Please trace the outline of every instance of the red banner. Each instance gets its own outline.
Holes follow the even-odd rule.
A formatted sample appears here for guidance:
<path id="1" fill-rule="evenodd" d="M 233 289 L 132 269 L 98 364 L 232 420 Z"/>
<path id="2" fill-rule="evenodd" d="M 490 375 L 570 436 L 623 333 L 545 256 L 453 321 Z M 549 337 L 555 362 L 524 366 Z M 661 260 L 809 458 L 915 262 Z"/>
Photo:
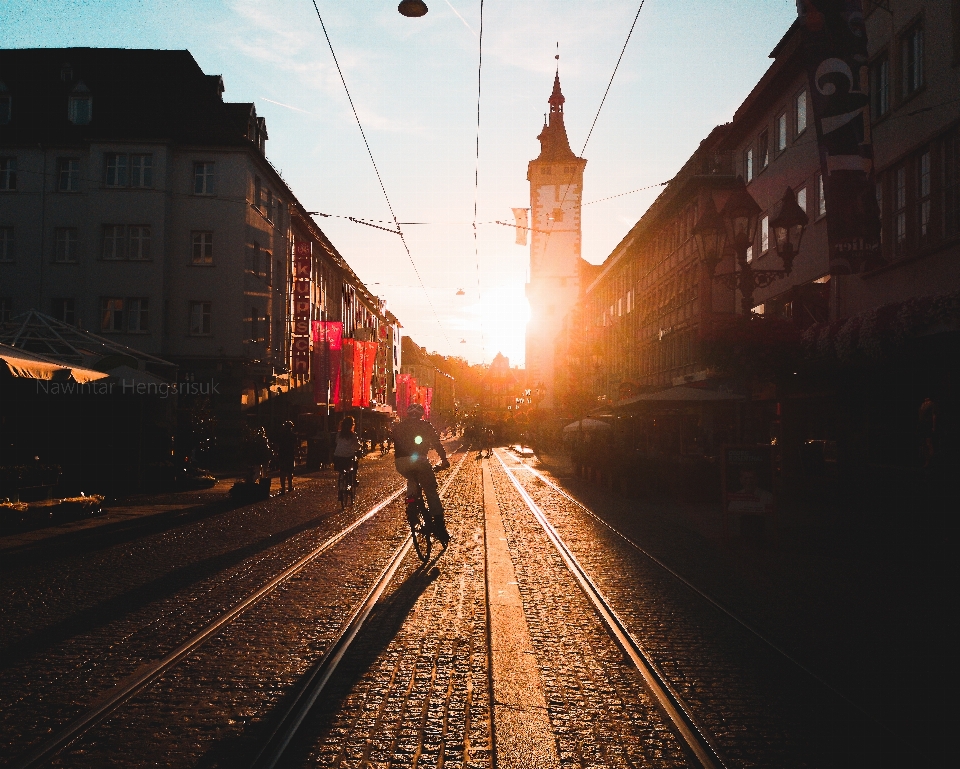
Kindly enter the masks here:
<path id="1" fill-rule="evenodd" d="M 433 388 L 429 387 L 423 387 L 424 392 L 422 405 L 424 406 L 425 412 L 425 418 L 429 419 L 431 415 L 433 392 Z"/>
<path id="2" fill-rule="evenodd" d="M 397 410 L 401 418 L 405 417 L 407 408 L 412 401 L 411 398 L 416 389 L 416 379 L 408 374 L 399 374 L 397 377 L 397 389 L 396 404 Z"/>
<path id="3" fill-rule="evenodd" d="M 372 341 L 358 342 L 358 350 L 362 352 L 361 363 L 361 382 L 360 405 L 364 407 L 370 407 L 370 396 L 372 380 L 379 343 Z"/>
<path id="4" fill-rule="evenodd" d="M 357 365 L 360 361 L 357 346 L 357 340 L 350 338 L 344 338 L 342 345 L 342 378 L 341 397 L 337 402 L 337 408 L 342 409 L 358 405 L 359 383 L 360 378 L 357 374 Z"/>
<path id="5" fill-rule="evenodd" d="M 804 50 L 819 149 L 829 248 L 829 269 L 831 274 L 859 273 L 881 266 L 883 262 L 880 246 L 880 212 L 875 192 L 872 147 L 870 138 L 869 77 L 866 31 L 861 0 L 803 0 L 798 6 L 805 29 Z"/>
<path id="6" fill-rule="evenodd" d="M 331 403 L 337 403 L 340 397 L 342 345 L 343 341 L 343 326 L 342 322 L 314 321 L 312 325 L 314 354 L 313 380 L 314 384 L 314 403 L 327 403 L 328 386 Z"/>
<path id="7" fill-rule="evenodd" d="M 310 355 L 311 255 L 311 245 L 309 241 L 297 241 L 295 245 L 293 284 L 292 370 L 293 376 L 308 377 L 310 373 Z"/>

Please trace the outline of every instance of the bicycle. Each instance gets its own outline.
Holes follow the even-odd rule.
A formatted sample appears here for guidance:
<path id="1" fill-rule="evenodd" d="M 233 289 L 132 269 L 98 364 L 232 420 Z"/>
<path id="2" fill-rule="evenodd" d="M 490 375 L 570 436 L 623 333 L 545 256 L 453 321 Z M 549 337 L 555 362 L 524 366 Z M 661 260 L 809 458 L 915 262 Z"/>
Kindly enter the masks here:
<path id="1" fill-rule="evenodd" d="M 339 470 L 338 475 L 338 499 L 342 510 L 353 506 L 356 494 L 358 463 L 355 456 L 348 467 Z"/>
<path id="2" fill-rule="evenodd" d="M 413 480 L 416 491 L 412 496 L 408 495 L 406 499 L 406 513 L 411 532 L 414 547 L 421 562 L 425 564 L 429 561 L 433 537 L 428 520 L 428 507 L 420 484 Z M 442 467 L 438 465 L 431 467 L 435 473 Z"/>

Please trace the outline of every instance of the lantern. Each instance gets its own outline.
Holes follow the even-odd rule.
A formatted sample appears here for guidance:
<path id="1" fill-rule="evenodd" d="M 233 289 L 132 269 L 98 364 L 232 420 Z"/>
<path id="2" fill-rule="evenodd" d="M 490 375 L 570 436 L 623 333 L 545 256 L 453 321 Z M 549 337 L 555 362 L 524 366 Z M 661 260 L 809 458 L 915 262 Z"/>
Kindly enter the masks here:
<path id="1" fill-rule="evenodd" d="M 407 17 L 422 17 L 428 12 L 428 8 L 423 0 L 402 0 L 398 6 L 399 13 Z"/>
<path id="2" fill-rule="evenodd" d="M 746 189 L 742 177 L 737 177 L 738 189 L 732 193 L 723 209 L 723 217 L 726 230 L 727 241 L 736 250 L 738 257 L 741 261 L 745 261 L 747 249 L 753 245 L 757 224 L 761 210 L 759 206 Z"/>
<path id="3" fill-rule="evenodd" d="M 792 189 L 788 187 L 785 192 L 781 202 L 779 212 L 771 221 L 775 234 L 775 247 L 782 260 L 787 273 L 791 272 L 793 260 L 798 253 L 804 229 L 809 220 L 807 215 L 799 205 Z"/>

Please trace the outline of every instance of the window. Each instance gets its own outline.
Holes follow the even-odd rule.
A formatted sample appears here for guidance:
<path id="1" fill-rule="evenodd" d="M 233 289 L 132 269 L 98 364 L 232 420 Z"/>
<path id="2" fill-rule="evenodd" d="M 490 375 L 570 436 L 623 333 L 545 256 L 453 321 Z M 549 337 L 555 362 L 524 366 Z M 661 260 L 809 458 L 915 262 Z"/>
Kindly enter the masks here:
<path id="1" fill-rule="evenodd" d="M 267 284 L 272 284 L 272 264 L 271 253 L 268 251 L 263 251 L 262 273 L 260 273 Z"/>
<path id="2" fill-rule="evenodd" d="M 189 303 L 189 331 L 190 335 L 209 335 L 211 332 L 211 302 L 207 301 L 193 301 Z"/>
<path id="3" fill-rule="evenodd" d="M 251 308 L 249 342 L 259 343 L 267 341 L 267 335 L 269 334 L 270 322 L 269 316 L 260 314 L 256 307 Z"/>
<path id="4" fill-rule="evenodd" d="M 804 90 L 797 95 L 795 102 L 795 135 L 799 136 L 807 129 L 807 92 Z"/>
<path id="5" fill-rule="evenodd" d="M 101 299 L 101 332 L 112 333 L 121 333 L 124 329 L 123 323 L 124 317 L 124 303 L 122 298 L 110 297 L 105 297 Z"/>
<path id="6" fill-rule="evenodd" d="M 744 177 L 746 182 L 748 183 L 752 181 L 754 173 L 754 166 L 753 162 L 754 158 L 754 153 L 752 148 L 748 148 L 744 154 Z"/>
<path id="7" fill-rule="evenodd" d="M 213 195 L 215 190 L 214 181 L 214 162 L 198 162 L 194 164 L 194 194 L 201 195 Z"/>
<path id="8" fill-rule="evenodd" d="M 769 215 L 764 215 L 760 221 L 760 254 L 766 253 L 769 249 Z"/>
<path id="9" fill-rule="evenodd" d="M 926 240 L 929 234 L 931 207 L 931 162 L 930 151 L 926 150 L 920 155 L 918 165 L 918 197 L 919 231 L 921 240 Z"/>
<path id="10" fill-rule="evenodd" d="M 92 119 L 92 97 L 87 93 L 79 92 L 82 87 L 81 83 L 74 95 L 69 98 L 68 109 L 68 118 L 70 122 L 76 125 L 86 125 L 90 123 Z"/>
<path id="11" fill-rule="evenodd" d="M 144 225 L 131 225 L 129 228 L 129 247 L 128 254 L 130 260 L 150 260 L 150 252 L 151 227 Z"/>
<path id="12" fill-rule="evenodd" d="M 12 97 L 0 94 L 0 125 L 4 125 L 10 123 L 12 116 Z"/>
<path id="13" fill-rule="evenodd" d="M 75 300 L 72 298 L 53 298 L 51 301 L 51 315 L 58 320 L 71 325 L 75 325 L 76 321 L 75 308 Z"/>
<path id="14" fill-rule="evenodd" d="M 787 143 L 787 117 L 786 113 L 782 113 L 777 120 L 777 153 L 782 152 L 786 149 Z"/>
<path id="15" fill-rule="evenodd" d="M 153 184 L 152 175 L 152 154 L 134 154 L 130 156 L 130 186 L 137 188 L 152 188 Z"/>
<path id="16" fill-rule="evenodd" d="M 960 234 L 960 129 L 955 129 L 944 139 L 943 150 L 943 210 L 944 236 L 949 237 Z"/>
<path id="17" fill-rule="evenodd" d="M 10 262 L 14 261 L 15 255 L 15 231 L 13 226 L 4 226 L 0 228 L 0 262 Z"/>
<path id="18" fill-rule="evenodd" d="M 17 168 L 16 159 L 11 157 L 0 157 L 0 191 L 15 191 L 17 187 Z"/>
<path id="19" fill-rule="evenodd" d="M 560 208 L 554 208 L 552 214 L 552 218 L 554 222 L 563 222 L 563 210 Z"/>
<path id="20" fill-rule="evenodd" d="M 874 62 L 871 68 L 871 95 L 873 116 L 875 119 L 886 115 L 890 107 L 889 57 L 885 54 Z"/>
<path id="21" fill-rule="evenodd" d="M 58 176 L 57 189 L 61 192 L 75 192 L 79 191 L 80 173 L 80 163 L 79 159 L 71 158 L 61 158 L 57 160 L 58 170 Z"/>
<path id="22" fill-rule="evenodd" d="M 105 260 L 121 260 L 126 258 L 126 235 L 127 229 L 125 225 L 111 225 L 103 225 L 103 243 L 102 247 L 101 258 Z"/>
<path id="23" fill-rule="evenodd" d="M 104 185 L 110 187 L 124 187 L 128 185 L 128 155 L 122 154 L 108 153 L 105 157 L 105 174 Z"/>
<path id="24" fill-rule="evenodd" d="M 906 240 L 907 214 L 906 210 L 907 202 L 907 170 L 905 165 L 896 169 L 894 179 L 894 211 L 895 245 L 898 252 L 902 249 L 903 245 Z"/>
<path id="25" fill-rule="evenodd" d="M 0 323 L 4 323 L 10 321 L 12 316 L 12 299 L 8 297 L 0 297 Z"/>
<path id="26" fill-rule="evenodd" d="M 213 232 L 194 232 L 192 235 L 192 264 L 208 265 L 213 263 Z"/>
<path id="27" fill-rule="evenodd" d="M 768 133 L 765 129 L 760 135 L 758 139 L 758 147 L 759 153 L 758 157 L 759 161 L 759 170 L 765 169 L 769 164 L 769 140 Z"/>
<path id="28" fill-rule="evenodd" d="M 72 263 L 77 261 L 79 248 L 78 228 L 55 228 L 55 242 L 54 261 L 61 263 Z"/>
<path id="29" fill-rule="evenodd" d="M 901 43 L 902 89 L 903 96 L 908 96 L 920 89 L 924 82 L 923 61 L 923 28 L 917 25 L 902 36 Z"/>
<path id="30" fill-rule="evenodd" d="M 149 298 L 139 297 L 137 298 L 129 298 L 127 301 L 127 320 L 128 326 L 127 330 L 131 333 L 146 333 L 149 329 Z"/>
<path id="31" fill-rule="evenodd" d="M 265 193 L 266 203 L 266 209 L 265 214 L 268 219 L 272 221 L 273 217 L 273 197 L 271 189 L 266 189 Z"/>
<path id="32" fill-rule="evenodd" d="M 796 197 L 798 205 L 806 214 L 807 210 L 807 191 L 805 187 L 800 189 L 796 193 Z"/>
<path id="33" fill-rule="evenodd" d="M 254 205 L 258 210 L 262 208 L 262 186 L 260 177 L 255 176 L 254 183 Z"/>
<path id="34" fill-rule="evenodd" d="M 817 174 L 817 216 L 820 217 L 825 216 L 826 212 L 826 205 L 824 185 L 822 174 Z"/>

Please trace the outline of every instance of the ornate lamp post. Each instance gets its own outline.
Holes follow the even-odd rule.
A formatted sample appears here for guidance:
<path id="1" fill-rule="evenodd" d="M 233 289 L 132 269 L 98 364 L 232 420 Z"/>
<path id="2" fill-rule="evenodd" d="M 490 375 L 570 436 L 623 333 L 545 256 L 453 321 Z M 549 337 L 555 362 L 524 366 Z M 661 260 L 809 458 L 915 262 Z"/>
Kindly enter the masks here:
<path id="1" fill-rule="evenodd" d="M 798 205 L 793 191 L 788 187 L 782 199 L 778 212 L 771 221 L 775 236 L 775 248 L 783 263 L 783 268 L 758 270 L 747 260 L 747 252 L 754 243 L 759 216 L 761 209 L 746 189 L 742 177 L 738 177 L 738 188 L 731 194 L 720 214 L 716 211 L 711 199 L 707 198 L 703 213 L 694 228 L 694 236 L 709 273 L 713 273 L 720 261 L 725 247 L 733 248 L 738 269 L 728 273 L 714 274 L 714 278 L 722 281 L 728 288 L 741 292 L 741 313 L 748 316 L 754 305 L 754 289 L 768 286 L 775 280 L 792 272 L 793 262 L 798 253 L 804 228 L 808 222 L 808 217 Z"/>
<path id="2" fill-rule="evenodd" d="M 781 201 L 779 212 L 771 221 L 771 225 L 774 229 L 775 237 L 775 247 L 783 263 L 785 274 L 789 274 L 792 270 L 793 261 L 798 253 L 804 230 L 809 221 L 808 216 L 798 204 L 794 192 L 788 186 Z"/>

